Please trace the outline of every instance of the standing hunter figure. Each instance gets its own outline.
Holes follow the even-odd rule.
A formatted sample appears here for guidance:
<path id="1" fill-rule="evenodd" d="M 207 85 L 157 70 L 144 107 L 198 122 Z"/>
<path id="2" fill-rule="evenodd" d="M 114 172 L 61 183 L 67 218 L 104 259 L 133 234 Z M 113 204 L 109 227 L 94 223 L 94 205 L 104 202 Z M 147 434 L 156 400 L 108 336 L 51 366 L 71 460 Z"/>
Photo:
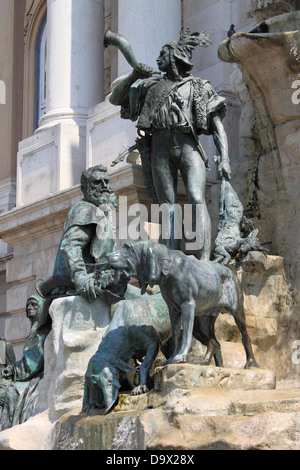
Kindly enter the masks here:
<path id="1" fill-rule="evenodd" d="M 206 171 L 209 167 L 207 156 L 198 139 L 199 134 L 212 135 L 216 146 L 220 154 L 219 174 L 229 179 L 231 171 L 229 162 L 227 137 L 222 122 L 225 113 L 226 103 L 223 97 L 218 96 L 208 81 L 189 74 L 193 66 L 191 62 L 192 52 L 196 46 L 207 47 L 211 42 L 205 32 L 199 33 L 182 32 L 179 41 L 171 42 L 163 46 L 157 61 L 158 66 L 163 75 L 156 77 L 152 77 L 156 72 L 151 67 L 137 62 L 133 55 L 131 47 L 124 37 L 107 30 L 105 34 L 104 45 L 113 44 L 119 48 L 134 69 L 131 74 L 122 80 L 113 88 L 110 100 L 112 104 L 121 106 L 121 118 L 137 121 L 138 134 L 143 138 L 137 140 L 137 148 L 142 147 L 142 164 L 152 181 L 159 205 L 165 204 L 170 212 L 166 230 L 162 235 L 162 240 L 170 249 L 180 249 L 181 240 L 175 236 L 174 215 L 174 207 L 177 202 L 177 177 L 179 169 L 186 189 L 188 202 L 192 207 L 192 232 L 196 239 L 194 254 L 198 259 L 209 259 L 211 248 L 211 224 L 205 201 Z M 145 142 L 149 144 L 149 150 L 145 152 Z M 191 241 L 191 234 L 184 233 L 186 237 Z"/>

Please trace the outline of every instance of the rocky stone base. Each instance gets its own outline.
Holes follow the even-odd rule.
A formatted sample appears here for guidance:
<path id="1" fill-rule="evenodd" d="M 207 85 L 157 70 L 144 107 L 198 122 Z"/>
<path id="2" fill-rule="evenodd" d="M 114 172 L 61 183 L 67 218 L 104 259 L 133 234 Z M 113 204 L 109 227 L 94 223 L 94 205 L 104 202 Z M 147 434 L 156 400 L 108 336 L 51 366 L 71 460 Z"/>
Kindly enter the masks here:
<path id="1" fill-rule="evenodd" d="M 236 369 L 186 364 L 172 364 L 167 366 L 157 368 L 154 375 L 154 390 L 158 392 L 166 392 L 175 388 L 180 389 L 198 388 L 205 389 L 215 388 L 218 389 L 231 389 L 250 390 L 273 389 L 276 387 L 276 378 L 274 372 L 272 371 L 255 368 L 245 369 Z"/>
<path id="2" fill-rule="evenodd" d="M 220 450 L 232 449 L 237 450 L 263 449 L 290 450 L 300 449 L 300 389 L 284 390 L 275 390 L 275 378 L 273 372 L 259 369 L 240 370 L 179 364 L 157 368 L 155 374 L 155 386 L 151 392 L 138 396 L 127 394 L 120 395 L 119 404 L 112 413 L 106 416 L 102 415 L 96 410 L 88 415 L 80 412 L 69 413 L 61 418 L 56 426 L 56 449 L 63 450 L 77 449 L 84 450 L 205 450 L 211 449 Z"/>
<path id="3" fill-rule="evenodd" d="M 78 408 L 73 409 L 54 422 L 50 422 L 47 412 L 36 416 L 23 424 L 2 432 L 0 438 L 0 449 L 31 450 L 226 450 L 250 450 L 255 449 L 270 450 L 300 450 L 300 388 L 290 389 L 276 389 L 274 372 L 253 368 L 248 370 L 221 368 L 188 364 L 175 364 L 156 368 L 153 390 L 142 395 L 132 396 L 128 393 L 120 394 L 118 406 L 109 414 L 104 416 L 100 409 L 84 413 Z"/>

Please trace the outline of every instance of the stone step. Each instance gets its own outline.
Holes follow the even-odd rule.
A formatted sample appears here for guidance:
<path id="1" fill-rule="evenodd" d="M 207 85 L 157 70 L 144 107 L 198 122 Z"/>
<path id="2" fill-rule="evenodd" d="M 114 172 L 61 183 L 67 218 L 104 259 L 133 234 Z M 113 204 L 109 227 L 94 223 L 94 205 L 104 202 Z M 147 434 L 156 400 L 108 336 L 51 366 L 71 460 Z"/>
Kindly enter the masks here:
<path id="1" fill-rule="evenodd" d="M 175 388 L 186 389 L 193 387 L 200 388 L 232 389 L 253 390 L 275 389 L 276 385 L 276 377 L 273 371 L 269 370 L 265 370 L 257 368 L 243 369 L 224 368 L 212 366 L 206 366 L 185 363 L 181 364 L 171 364 L 156 368 L 154 376 L 154 390 L 160 392 L 166 392 Z"/>
<path id="2" fill-rule="evenodd" d="M 160 408 L 164 410 L 172 410 L 173 413 L 180 414 L 186 413 L 204 416 L 230 415 L 241 416 L 251 416 L 271 411 L 284 413 L 289 412 L 300 412 L 300 389 L 292 389 L 252 390 L 202 389 L 192 388 L 194 389 L 174 389 L 167 392 L 155 392 L 154 390 L 147 394 L 136 396 L 132 396 L 129 394 L 121 394 L 119 398 L 119 403 L 114 412 L 135 410 L 140 411 L 148 409 Z"/>
<path id="3" fill-rule="evenodd" d="M 60 420 L 58 433 L 59 437 L 58 449 L 63 450 L 76 449 L 87 450 L 107 449 L 116 450 L 142 449 L 155 450 L 169 450 L 173 449 L 188 450 L 251 450 L 255 449 L 292 450 L 300 450 L 300 389 L 240 390 L 242 389 L 174 389 L 167 392 L 152 391 L 138 396 L 121 395 L 118 407 L 109 415 L 97 415 L 97 411 L 91 416 L 80 413 L 66 415 Z M 73 436 L 70 442 L 62 436 Z"/>
<path id="4" fill-rule="evenodd" d="M 224 415 L 249 416 L 271 411 L 278 412 L 287 412 L 300 411 L 300 388 L 288 389 L 276 389 L 276 380 L 274 372 L 255 368 L 247 369 L 229 369 L 210 366 L 202 366 L 190 364 L 172 364 L 155 369 L 153 390 L 149 393 L 133 397 L 129 394 L 120 394 L 118 404 L 114 412 L 135 410 L 139 411 L 158 408 L 177 414 L 194 414 L 198 416 L 213 416 Z"/>
<path id="5" fill-rule="evenodd" d="M 194 450 L 300 450 L 300 412 L 266 412 L 251 416 L 238 416 L 234 415 L 218 416 L 199 416 L 186 413 L 177 415 L 169 413 L 164 415 L 158 409 L 150 410 L 139 418 L 145 431 L 144 448 L 150 450 L 158 449 L 167 451 L 171 449 Z"/>

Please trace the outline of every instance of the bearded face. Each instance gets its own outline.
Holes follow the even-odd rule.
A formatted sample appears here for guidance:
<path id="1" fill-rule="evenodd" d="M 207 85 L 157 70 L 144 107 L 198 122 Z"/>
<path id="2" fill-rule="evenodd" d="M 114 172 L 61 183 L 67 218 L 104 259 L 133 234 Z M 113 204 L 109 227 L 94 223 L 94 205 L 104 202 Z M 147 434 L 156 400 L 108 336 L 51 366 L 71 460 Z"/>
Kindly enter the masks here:
<path id="1" fill-rule="evenodd" d="M 81 186 L 86 200 L 97 206 L 104 206 L 100 208 L 105 210 L 105 206 L 108 206 L 108 208 L 117 208 L 117 200 L 115 195 L 113 191 L 110 186 L 109 177 L 107 172 L 94 169 L 90 173 L 86 179 L 85 184 Z"/>

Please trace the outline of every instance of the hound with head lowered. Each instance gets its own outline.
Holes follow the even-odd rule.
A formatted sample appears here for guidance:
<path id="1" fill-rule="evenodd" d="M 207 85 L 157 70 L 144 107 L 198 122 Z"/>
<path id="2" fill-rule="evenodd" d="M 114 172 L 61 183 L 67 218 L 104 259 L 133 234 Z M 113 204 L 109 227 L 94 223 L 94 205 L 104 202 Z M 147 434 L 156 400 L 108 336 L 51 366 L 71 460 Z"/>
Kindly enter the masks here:
<path id="1" fill-rule="evenodd" d="M 108 257 L 108 264 L 123 276 L 128 278 L 135 277 L 143 284 L 152 286 L 156 284 L 160 286 L 161 293 L 168 307 L 173 336 L 173 351 L 170 358 L 163 364 L 186 362 L 188 353 L 191 347 L 193 329 L 197 322 L 197 317 L 205 315 L 214 316 L 226 311 L 232 314 L 241 333 L 246 355 L 246 361 L 245 368 L 258 367 L 252 351 L 251 341 L 247 332 L 243 304 L 243 296 L 239 282 L 235 274 L 227 267 L 211 261 L 199 261 L 193 256 L 186 255 L 180 251 L 167 249 L 164 245 L 146 240 L 140 240 L 132 242 L 125 243 L 121 249 L 112 253 Z M 215 346 L 212 341 L 210 354 L 214 355 Z"/>

